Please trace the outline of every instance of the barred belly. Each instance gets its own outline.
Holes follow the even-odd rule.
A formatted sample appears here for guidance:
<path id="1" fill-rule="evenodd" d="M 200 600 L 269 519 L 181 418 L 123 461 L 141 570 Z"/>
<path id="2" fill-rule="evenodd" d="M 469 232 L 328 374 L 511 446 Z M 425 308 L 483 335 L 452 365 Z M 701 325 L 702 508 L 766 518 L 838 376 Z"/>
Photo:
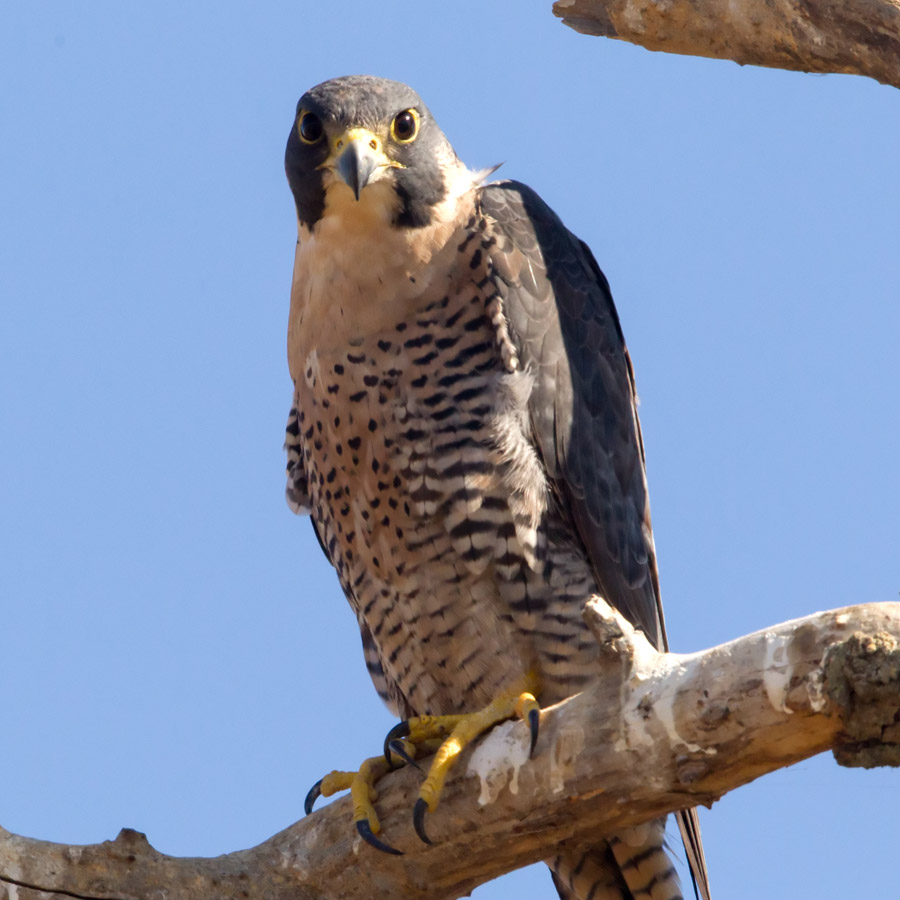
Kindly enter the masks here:
<path id="1" fill-rule="evenodd" d="M 416 714 L 464 712 L 486 704 L 503 687 L 531 670 L 539 675 L 545 705 L 580 690 L 591 675 L 597 650 L 580 617 L 583 604 L 595 589 L 589 567 L 557 512 L 542 464 L 528 438 L 527 403 L 532 376 L 517 368 L 497 327 L 499 301 L 493 281 L 484 274 L 478 290 L 441 297 L 414 314 L 340 352 L 311 352 L 297 390 L 298 428 L 312 509 L 319 533 L 360 622 L 370 672 L 382 698 L 397 711 Z"/>

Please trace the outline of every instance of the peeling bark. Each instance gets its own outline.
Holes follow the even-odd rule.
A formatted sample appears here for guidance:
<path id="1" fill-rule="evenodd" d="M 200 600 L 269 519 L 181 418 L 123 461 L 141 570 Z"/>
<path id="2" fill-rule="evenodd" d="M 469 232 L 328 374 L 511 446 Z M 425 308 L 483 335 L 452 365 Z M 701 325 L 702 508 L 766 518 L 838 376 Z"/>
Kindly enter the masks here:
<path id="1" fill-rule="evenodd" d="M 390 858 L 361 842 L 352 826 L 349 798 L 340 799 L 254 848 L 209 859 L 172 858 L 156 852 L 141 833 L 124 829 L 114 841 L 90 846 L 65 846 L 17 836 L 0 829 L 0 900 L 36 900 L 50 896 L 137 900 L 177 897 L 181 900 L 351 900 L 367 898 L 455 898 L 507 871 L 545 858 L 548 848 L 565 842 L 571 846 L 678 809 L 714 802 L 719 796 L 764 774 L 831 748 L 839 762 L 852 765 L 900 765 L 900 603 L 873 604 L 820 613 L 761 631 L 694 655 L 657 654 L 640 634 L 605 604 L 594 602 L 584 615 L 604 648 L 605 672 L 591 689 L 543 712 L 536 756 L 528 760 L 528 732 L 523 722 L 501 724 L 465 754 L 428 826 L 435 845 L 421 845 L 412 830 L 411 811 L 421 775 L 412 769 L 393 773 L 380 782 L 379 813 L 387 839 L 406 854 Z"/>
<path id="2" fill-rule="evenodd" d="M 900 88 L 900 2 L 896 0 L 556 0 L 552 12 L 578 32 L 629 41 L 651 50 L 733 60 L 742 65 L 748 64 L 818 73 L 844 73 L 865 75 L 892 86 Z"/>

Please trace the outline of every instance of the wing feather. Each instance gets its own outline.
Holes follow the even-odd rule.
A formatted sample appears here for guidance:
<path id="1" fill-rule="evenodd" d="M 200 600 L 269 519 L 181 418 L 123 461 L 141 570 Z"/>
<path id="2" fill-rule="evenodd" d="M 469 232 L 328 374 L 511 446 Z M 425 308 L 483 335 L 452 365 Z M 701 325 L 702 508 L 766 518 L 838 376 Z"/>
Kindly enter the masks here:
<path id="1" fill-rule="evenodd" d="M 667 648 L 661 605 L 632 369 L 607 281 L 586 245 L 569 232 L 548 206 L 529 188 L 514 182 L 497 182 L 481 189 L 480 206 L 499 234 L 492 260 L 505 256 L 498 267 L 506 284 L 504 311 L 522 363 L 534 371 L 535 381 L 528 408 L 534 439 L 546 469 L 592 565 L 599 587 L 606 599 L 644 631 L 656 647 Z"/>

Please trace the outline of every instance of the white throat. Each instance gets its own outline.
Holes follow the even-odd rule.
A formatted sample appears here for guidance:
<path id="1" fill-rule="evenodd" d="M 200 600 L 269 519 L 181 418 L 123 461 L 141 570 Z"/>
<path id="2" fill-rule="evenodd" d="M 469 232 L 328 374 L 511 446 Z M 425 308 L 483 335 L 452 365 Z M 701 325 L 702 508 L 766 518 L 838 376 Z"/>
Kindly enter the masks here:
<path id="1" fill-rule="evenodd" d="M 324 214 L 312 230 L 300 223 L 293 278 L 289 330 L 289 361 L 293 378 L 297 378 L 310 351 L 344 348 L 358 336 L 374 333 L 395 323 L 427 300 L 436 277 L 446 272 L 441 259 L 455 249 L 447 240 L 469 215 L 471 204 L 465 201 L 487 173 L 468 171 L 454 156 L 453 164 L 444 169 L 447 195 L 433 210 L 432 221 L 421 228 L 406 228 L 393 225 L 400 203 L 389 173 L 364 188 L 357 201 L 352 190 L 326 171 L 326 198 Z"/>

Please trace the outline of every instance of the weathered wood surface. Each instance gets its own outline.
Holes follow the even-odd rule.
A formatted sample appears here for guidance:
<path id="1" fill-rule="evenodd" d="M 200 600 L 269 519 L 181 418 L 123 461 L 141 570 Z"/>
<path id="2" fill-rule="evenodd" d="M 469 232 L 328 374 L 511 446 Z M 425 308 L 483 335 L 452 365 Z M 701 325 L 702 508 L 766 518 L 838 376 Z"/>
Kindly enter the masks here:
<path id="1" fill-rule="evenodd" d="M 629 41 L 651 50 L 733 60 L 738 63 L 819 73 L 844 73 L 864 75 L 900 88 L 900 2 L 896 0 L 663 0 L 556 0 L 552 12 L 578 32 Z"/>
<path id="2" fill-rule="evenodd" d="M 410 768 L 382 780 L 378 807 L 386 838 L 406 855 L 391 858 L 360 842 L 352 826 L 349 799 L 336 801 L 254 848 L 210 859 L 171 858 L 155 851 L 137 831 L 123 831 L 116 840 L 93 846 L 65 846 L 17 836 L 0 829 L 0 897 L 28 900 L 58 896 L 144 900 L 171 897 L 187 900 L 371 900 L 375 898 L 456 898 L 504 872 L 544 858 L 548 847 L 585 840 L 681 808 L 706 803 L 766 773 L 831 748 L 844 765 L 900 764 L 900 603 L 853 606 L 785 623 L 699 653 L 660 655 L 603 603 L 588 608 L 586 618 L 605 648 L 606 672 L 591 689 L 543 712 L 536 756 L 528 760 L 528 733 L 523 723 L 502 724 L 465 754 L 428 826 L 434 845 L 425 847 L 413 833 L 411 811 L 420 774 Z"/>

